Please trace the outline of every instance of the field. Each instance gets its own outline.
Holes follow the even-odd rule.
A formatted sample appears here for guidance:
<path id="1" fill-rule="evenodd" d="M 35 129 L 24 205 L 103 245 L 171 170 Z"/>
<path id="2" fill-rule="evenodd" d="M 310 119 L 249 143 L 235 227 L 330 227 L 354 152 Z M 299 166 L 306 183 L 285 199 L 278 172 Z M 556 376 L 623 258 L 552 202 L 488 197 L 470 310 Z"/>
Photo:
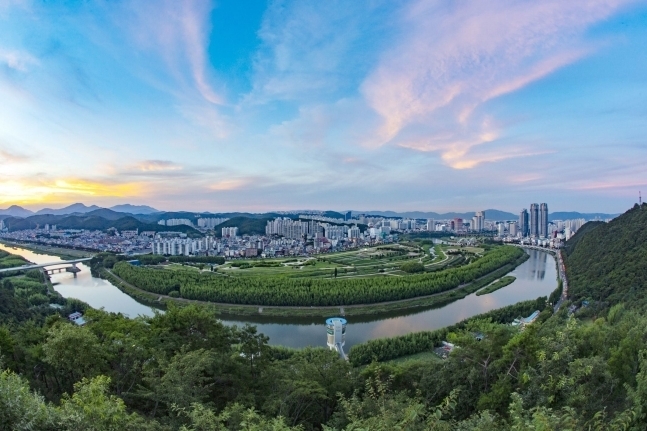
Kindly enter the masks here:
<path id="1" fill-rule="evenodd" d="M 422 264 L 426 270 L 437 270 L 447 266 L 458 263 L 460 256 L 447 256 L 443 251 L 452 247 L 435 245 L 431 250 L 429 245 L 421 245 L 412 243 L 373 247 L 311 257 L 253 260 L 241 260 L 227 263 L 217 268 L 217 273 L 234 277 L 242 277 L 275 276 L 291 278 L 348 279 L 370 277 L 400 277 L 409 275 L 400 269 L 401 265 L 408 262 L 417 262 Z M 175 269 L 172 264 L 167 269 Z"/>
<path id="2" fill-rule="evenodd" d="M 437 355 L 431 351 L 426 351 L 414 354 L 400 357 L 399 358 L 386 361 L 388 363 L 401 364 L 406 363 L 417 362 L 426 363 L 430 365 L 436 363 L 441 363 L 444 361 Z"/>

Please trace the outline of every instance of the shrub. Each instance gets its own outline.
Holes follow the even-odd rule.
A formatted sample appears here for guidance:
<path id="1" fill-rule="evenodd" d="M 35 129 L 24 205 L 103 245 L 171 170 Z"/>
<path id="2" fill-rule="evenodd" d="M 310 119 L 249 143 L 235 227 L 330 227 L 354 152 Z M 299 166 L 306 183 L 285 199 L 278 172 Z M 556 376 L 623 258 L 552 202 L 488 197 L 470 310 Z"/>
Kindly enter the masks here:
<path id="1" fill-rule="evenodd" d="M 418 262 L 408 262 L 400 266 L 400 269 L 405 272 L 410 273 L 415 273 L 424 272 L 425 269 L 423 264 L 422 264 Z"/>

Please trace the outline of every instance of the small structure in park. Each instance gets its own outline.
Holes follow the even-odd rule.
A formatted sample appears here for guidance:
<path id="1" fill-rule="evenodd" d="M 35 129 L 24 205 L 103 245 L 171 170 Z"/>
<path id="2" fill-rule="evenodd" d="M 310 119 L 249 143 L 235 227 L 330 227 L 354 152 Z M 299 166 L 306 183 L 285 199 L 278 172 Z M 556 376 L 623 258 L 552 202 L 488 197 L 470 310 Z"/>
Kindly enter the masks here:
<path id="1" fill-rule="evenodd" d="M 511 324 L 513 326 L 518 326 L 522 329 L 524 328 L 523 327 L 532 323 L 537 319 L 541 311 L 537 310 L 530 315 L 530 316 L 525 318 L 521 317 L 514 320 Z"/>
<path id="2" fill-rule="evenodd" d="M 442 345 L 441 346 L 434 349 L 434 351 L 437 355 L 443 359 L 447 359 L 449 355 L 456 347 L 455 345 L 446 341 L 442 341 Z"/>
<path id="3" fill-rule="evenodd" d="M 346 360 L 348 359 L 343 349 L 345 342 L 345 336 L 347 323 L 346 319 L 339 317 L 334 317 L 326 320 L 327 340 L 327 344 L 330 349 L 337 351 L 340 357 Z"/>
<path id="4" fill-rule="evenodd" d="M 86 322 L 84 318 L 82 313 L 78 312 L 77 312 L 70 314 L 68 317 L 69 320 L 77 325 L 81 326 L 85 324 Z"/>

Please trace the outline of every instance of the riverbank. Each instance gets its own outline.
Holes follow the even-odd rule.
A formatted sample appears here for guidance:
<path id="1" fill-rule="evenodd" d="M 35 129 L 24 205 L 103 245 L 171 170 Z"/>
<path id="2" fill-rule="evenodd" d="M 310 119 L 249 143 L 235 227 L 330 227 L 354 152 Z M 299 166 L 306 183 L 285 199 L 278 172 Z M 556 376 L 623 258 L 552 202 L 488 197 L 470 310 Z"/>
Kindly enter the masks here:
<path id="1" fill-rule="evenodd" d="M 355 345 L 375 339 L 401 336 L 411 333 L 434 330 L 450 326 L 471 317 L 542 296 L 549 296 L 555 289 L 556 271 L 554 262 L 550 254 L 527 249 L 528 259 L 509 274 L 518 277 L 514 283 L 484 297 L 469 294 L 461 299 L 451 301 L 445 305 L 423 306 L 421 301 L 410 304 L 394 304 L 393 308 L 383 312 L 376 311 L 372 314 L 347 314 L 346 352 Z M 276 310 L 277 314 L 270 312 L 258 313 L 258 309 L 249 308 L 242 310 L 238 307 L 217 307 L 207 304 L 212 309 L 219 314 L 219 319 L 227 326 L 242 326 L 249 324 L 256 326 L 259 332 L 270 337 L 270 344 L 298 348 L 326 345 L 325 317 L 339 314 L 339 309 L 318 310 L 318 316 L 307 309 L 302 315 L 290 310 Z M 68 273 L 55 274 L 51 276 L 54 289 L 66 298 L 77 298 L 94 308 L 122 314 L 133 318 L 139 315 L 154 316 L 154 309 L 160 310 L 166 307 L 167 301 L 157 301 L 158 297 L 153 294 L 146 296 L 126 293 L 124 286 L 117 286 L 108 279 L 99 278 L 97 273 L 91 274 L 90 267 L 80 263 L 81 272 L 75 277 Z M 39 254 L 25 249 L 16 250 L 0 245 L 0 249 L 19 254 L 28 260 L 37 263 L 53 262 L 59 260 L 56 256 Z"/>
<path id="2" fill-rule="evenodd" d="M 122 291 L 138 301 L 150 306 L 165 309 L 168 303 L 173 302 L 181 304 L 200 304 L 212 307 L 220 314 L 231 316 L 301 317 L 329 317 L 333 315 L 352 316 L 377 316 L 398 311 L 415 310 L 416 312 L 439 308 L 464 298 L 504 276 L 526 261 L 530 256 L 526 252 L 514 262 L 506 265 L 470 283 L 444 292 L 403 300 L 369 304 L 361 304 L 345 306 L 310 307 L 302 306 L 268 306 L 229 304 L 179 298 L 148 292 L 128 283 L 107 269 L 101 268 L 100 276 L 108 280 Z"/>
<path id="3" fill-rule="evenodd" d="M 65 260 L 69 260 L 77 258 L 91 257 L 97 254 L 88 251 L 52 246 L 30 243 L 21 243 L 4 240 L 0 240 L 0 243 L 8 247 L 15 247 L 25 249 L 40 254 L 44 254 L 57 256 Z"/>

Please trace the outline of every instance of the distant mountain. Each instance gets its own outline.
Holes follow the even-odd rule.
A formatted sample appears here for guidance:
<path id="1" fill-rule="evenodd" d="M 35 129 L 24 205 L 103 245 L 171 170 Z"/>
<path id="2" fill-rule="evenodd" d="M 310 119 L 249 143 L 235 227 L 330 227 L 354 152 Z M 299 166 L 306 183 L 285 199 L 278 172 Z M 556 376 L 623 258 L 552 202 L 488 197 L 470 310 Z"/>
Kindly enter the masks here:
<path id="1" fill-rule="evenodd" d="M 0 215 L 6 215 L 16 217 L 27 217 L 34 214 L 34 212 L 23 208 L 17 205 L 13 205 L 6 209 L 0 209 Z"/>
<path id="2" fill-rule="evenodd" d="M 83 214 L 99 209 L 101 208 L 95 205 L 87 206 L 82 203 L 76 203 L 69 206 L 63 208 L 57 209 L 45 208 L 40 210 L 36 212 L 36 215 L 50 214 L 55 215 L 63 215 L 76 213 Z"/>
<path id="3" fill-rule="evenodd" d="M 123 218 L 127 216 L 132 216 L 128 213 L 119 212 L 109 209 L 105 208 L 101 208 L 85 213 L 84 216 L 89 216 L 100 217 L 109 220 L 117 220 Z"/>
<path id="4" fill-rule="evenodd" d="M 439 213 L 433 212 L 421 212 L 417 211 L 407 212 L 379 211 L 352 211 L 354 217 L 360 214 L 388 217 L 444 220 L 458 218 L 469 220 L 475 215 L 475 212 L 458 213 L 458 212 Z M 586 220 L 594 220 L 598 219 L 603 220 L 617 217 L 620 214 L 592 213 L 564 212 L 549 213 L 549 221 L 560 220 L 578 219 L 582 218 Z M 512 213 L 493 209 L 485 209 L 485 216 L 486 220 L 499 221 L 518 220 L 519 214 Z"/>
<path id="5" fill-rule="evenodd" d="M 617 218 L 620 214 L 593 213 L 566 212 L 555 212 L 549 214 L 549 221 L 556 220 L 582 219 L 589 220 L 602 220 Z"/>
<path id="6" fill-rule="evenodd" d="M 368 211 L 364 212 L 358 211 L 352 211 L 354 217 L 360 214 L 372 215 L 385 217 L 427 219 L 444 220 L 456 218 L 470 219 L 475 215 L 475 211 L 462 213 L 454 212 L 443 213 L 414 211 L 406 212 L 380 211 Z M 519 215 L 494 209 L 487 209 L 485 212 L 485 218 L 488 220 L 500 221 L 509 220 L 516 220 Z"/>
<path id="7" fill-rule="evenodd" d="M 158 213 L 162 212 L 158 210 L 149 206 L 143 205 L 139 205 L 123 204 L 121 205 L 116 205 L 109 208 L 110 210 L 118 212 L 134 214 L 150 214 Z"/>

